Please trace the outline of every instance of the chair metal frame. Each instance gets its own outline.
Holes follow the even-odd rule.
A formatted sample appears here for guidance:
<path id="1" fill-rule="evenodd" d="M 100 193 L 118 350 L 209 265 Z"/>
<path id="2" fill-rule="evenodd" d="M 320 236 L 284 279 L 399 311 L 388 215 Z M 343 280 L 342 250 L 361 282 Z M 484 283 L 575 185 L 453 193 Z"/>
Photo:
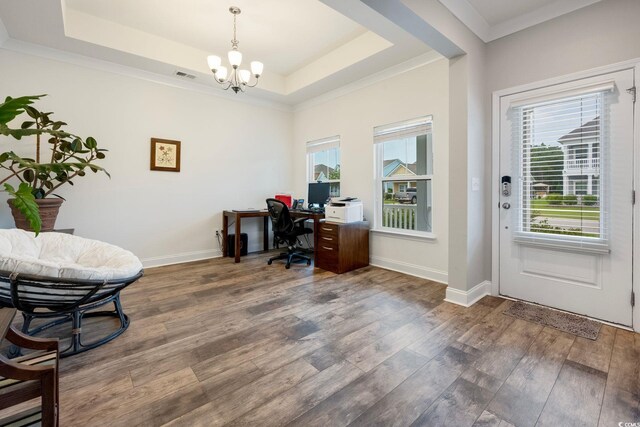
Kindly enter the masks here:
<path id="1" fill-rule="evenodd" d="M 0 292 L 0 305 L 15 308 L 21 311 L 23 318 L 22 333 L 30 336 L 34 336 L 50 328 L 67 322 L 71 322 L 72 332 L 70 345 L 60 352 L 60 357 L 71 356 L 97 347 L 114 339 L 123 333 L 129 326 L 129 318 L 123 311 L 120 299 L 120 291 L 136 281 L 144 274 L 142 269 L 137 274 L 129 278 L 108 280 L 85 280 L 61 278 L 53 278 L 0 271 L 0 283 L 10 284 L 9 295 L 6 295 L 6 291 Z M 120 319 L 120 325 L 117 330 L 93 342 L 82 343 L 82 320 L 86 317 L 114 317 Z M 37 319 L 49 319 L 45 323 L 34 328 L 30 328 L 32 321 Z M 91 311 L 110 303 L 114 304 L 113 310 Z"/>

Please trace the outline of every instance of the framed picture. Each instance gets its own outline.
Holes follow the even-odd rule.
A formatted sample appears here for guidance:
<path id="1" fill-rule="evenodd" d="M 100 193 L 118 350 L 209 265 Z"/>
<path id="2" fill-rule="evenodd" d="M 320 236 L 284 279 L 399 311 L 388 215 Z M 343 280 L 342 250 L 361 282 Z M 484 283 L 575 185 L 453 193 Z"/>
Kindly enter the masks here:
<path id="1" fill-rule="evenodd" d="M 180 141 L 168 140 L 155 138 L 151 138 L 151 147 L 150 170 L 163 171 L 180 172 Z"/>

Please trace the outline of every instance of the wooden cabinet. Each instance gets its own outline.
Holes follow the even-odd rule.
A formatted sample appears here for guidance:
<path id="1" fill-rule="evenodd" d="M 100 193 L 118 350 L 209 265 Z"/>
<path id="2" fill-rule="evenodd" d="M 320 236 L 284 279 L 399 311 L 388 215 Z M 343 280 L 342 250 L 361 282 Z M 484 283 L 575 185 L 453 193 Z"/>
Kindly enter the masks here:
<path id="1" fill-rule="evenodd" d="M 315 266 L 322 269 L 334 272 L 339 274 L 369 265 L 369 224 L 365 221 L 342 224 L 324 221 L 319 223 L 317 230 L 317 241 L 315 259 Z"/>

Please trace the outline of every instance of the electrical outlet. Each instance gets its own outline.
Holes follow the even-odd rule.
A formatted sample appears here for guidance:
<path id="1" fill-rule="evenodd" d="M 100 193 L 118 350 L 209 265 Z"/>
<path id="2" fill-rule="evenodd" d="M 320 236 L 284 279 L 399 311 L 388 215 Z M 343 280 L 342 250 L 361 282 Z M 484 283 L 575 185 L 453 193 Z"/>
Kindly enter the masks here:
<path id="1" fill-rule="evenodd" d="M 220 236 L 220 232 L 219 230 L 215 230 L 215 234 L 217 238 L 218 237 Z"/>

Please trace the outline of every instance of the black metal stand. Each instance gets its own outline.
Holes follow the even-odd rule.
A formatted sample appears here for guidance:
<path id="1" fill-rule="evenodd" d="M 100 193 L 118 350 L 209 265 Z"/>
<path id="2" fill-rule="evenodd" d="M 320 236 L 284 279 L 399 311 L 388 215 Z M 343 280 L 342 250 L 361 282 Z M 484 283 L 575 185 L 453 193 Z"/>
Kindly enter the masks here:
<path id="1" fill-rule="evenodd" d="M 53 312 L 22 312 L 24 320 L 22 327 L 22 332 L 30 336 L 34 336 L 50 328 L 63 324 L 71 321 L 72 331 L 71 341 L 68 347 L 60 352 L 60 357 L 64 357 L 74 355 L 100 346 L 114 339 L 123 333 L 128 327 L 130 322 L 128 316 L 123 312 L 120 300 L 120 293 L 119 292 L 107 298 L 88 304 L 79 306 L 67 313 Z M 82 343 L 82 320 L 86 317 L 106 317 L 117 317 L 120 321 L 120 326 L 117 330 L 98 340 L 90 343 Z M 50 321 L 34 328 L 30 329 L 31 322 L 36 319 L 54 319 Z M 107 310 L 89 312 L 112 302 L 115 308 L 111 311 Z"/>

